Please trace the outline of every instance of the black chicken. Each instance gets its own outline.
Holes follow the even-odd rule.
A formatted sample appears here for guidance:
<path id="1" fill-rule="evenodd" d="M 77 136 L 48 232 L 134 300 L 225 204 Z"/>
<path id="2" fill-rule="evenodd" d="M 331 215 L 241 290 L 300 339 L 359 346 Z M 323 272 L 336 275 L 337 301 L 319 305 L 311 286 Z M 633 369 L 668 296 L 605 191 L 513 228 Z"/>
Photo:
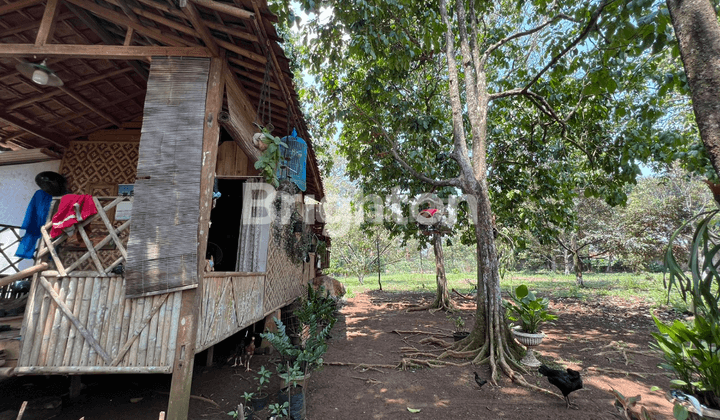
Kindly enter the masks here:
<path id="1" fill-rule="evenodd" d="M 476 372 L 474 372 L 475 378 L 475 382 L 481 387 L 487 383 L 487 380 L 482 380 Z"/>
<path id="2" fill-rule="evenodd" d="M 549 382 L 561 390 L 567 404 L 567 408 L 570 408 L 572 404 L 569 399 L 569 394 L 582 388 L 583 386 L 582 380 L 579 372 L 568 368 L 566 371 L 551 369 L 544 365 L 541 365 L 537 372 L 547 377 Z"/>

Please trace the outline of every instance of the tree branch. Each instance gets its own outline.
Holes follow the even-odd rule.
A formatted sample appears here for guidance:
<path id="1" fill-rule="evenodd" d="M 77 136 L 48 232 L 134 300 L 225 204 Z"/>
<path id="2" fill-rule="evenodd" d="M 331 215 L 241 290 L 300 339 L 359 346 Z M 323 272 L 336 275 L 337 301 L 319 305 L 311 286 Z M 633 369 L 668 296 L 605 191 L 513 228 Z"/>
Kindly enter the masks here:
<path id="1" fill-rule="evenodd" d="M 617 0 L 603 0 L 592 14 L 587 24 L 581 33 L 565 48 L 561 52 L 554 56 L 548 64 L 541 70 L 536 75 L 523 89 L 527 90 L 535 84 L 545 72 L 553 66 L 566 54 L 576 46 L 584 39 L 585 39 L 590 32 L 596 25 L 602 11 L 610 4 Z"/>
<path id="2" fill-rule="evenodd" d="M 481 65 L 484 65 L 492 52 L 506 43 L 515 39 L 530 35 L 537 32 L 554 23 L 562 19 L 574 21 L 573 19 L 568 16 L 564 14 L 559 14 L 548 21 L 534 28 L 524 31 L 516 33 L 504 38 L 487 48 L 483 54 L 481 61 Z"/>

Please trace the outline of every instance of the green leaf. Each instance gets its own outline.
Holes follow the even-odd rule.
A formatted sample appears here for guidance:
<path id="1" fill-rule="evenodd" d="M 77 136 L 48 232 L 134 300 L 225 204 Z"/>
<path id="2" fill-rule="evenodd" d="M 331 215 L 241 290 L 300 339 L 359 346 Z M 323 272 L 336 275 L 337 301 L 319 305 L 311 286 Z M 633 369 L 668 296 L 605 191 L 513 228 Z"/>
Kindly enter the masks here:
<path id="1" fill-rule="evenodd" d="M 517 299 L 521 299 L 527 296 L 529 292 L 527 286 L 525 285 L 519 285 L 515 291 Z"/>
<path id="2" fill-rule="evenodd" d="M 407 410 L 412 413 L 417 413 L 421 412 L 421 409 L 416 409 L 408 407 L 407 406 Z"/>
<path id="3" fill-rule="evenodd" d="M 673 416 L 674 416 L 676 420 L 685 420 L 689 417 L 689 413 L 687 409 L 683 406 L 677 403 L 676 403 L 673 408 Z"/>

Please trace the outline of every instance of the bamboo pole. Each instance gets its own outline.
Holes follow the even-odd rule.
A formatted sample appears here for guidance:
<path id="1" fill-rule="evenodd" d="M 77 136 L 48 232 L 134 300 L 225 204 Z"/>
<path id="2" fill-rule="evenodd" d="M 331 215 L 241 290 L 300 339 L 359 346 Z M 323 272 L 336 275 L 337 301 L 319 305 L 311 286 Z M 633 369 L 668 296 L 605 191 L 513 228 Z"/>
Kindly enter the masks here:
<path id="1" fill-rule="evenodd" d="M 55 318 L 55 309 L 58 304 L 52 299 L 53 293 L 58 294 L 60 281 L 56 277 L 51 285 L 50 281 L 46 284 L 50 287 L 46 287 L 47 291 L 50 292 L 51 299 L 48 305 L 49 306 L 47 316 L 44 322 L 43 335 L 40 350 L 36 364 L 37 366 L 45 365 L 46 356 L 53 325 Z M 45 278 L 41 276 L 41 281 Z"/>
<path id="2" fill-rule="evenodd" d="M 87 253 L 89 253 L 96 267 L 99 272 L 104 272 L 104 268 L 97 254 L 95 247 L 90 239 L 84 229 L 85 223 L 81 223 L 77 225 L 77 230 L 86 246 L 87 250 Z M 110 238 L 106 237 L 105 239 Z"/>
<path id="3" fill-rule="evenodd" d="M 148 341 L 150 333 L 150 327 L 152 319 L 152 315 L 150 313 L 152 305 L 155 303 L 155 299 L 157 296 L 147 298 L 143 312 L 143 320 L 148 319 L 143 326 L 139 340 L 137 363 L 138 366 L 145 366 L 145 361 L 147 354 L 148 345 Z"/>
<path id="4" fill-rule="evenodd" d="M 67 268 L 66 267 L 66 271 L 69 272 L 73 270 L 79 266 L 92 256 L 90 252 L 86 252 L 76 261 Z M 112 236 L 105 236 L 98 244 L 94 246 L 94 249 L 100 249 L 107 244 L 112 240 Z M 107 273 L 115 266 L 127 258 L 121 257 L 112 265 L 107 268 L 100 269 L 100 273 Z M 116 232 L 120 233 L 130 226 L 130 220 L 128 220 L 119 227 Z"/>
<path id="5" fill-rule="evenodd" d="M 162 350 L 163 341 L 163 335 L 166 312 L 168 304 L 167 298 L 166 300 L 160 308 L 157 315 L 157 325 L 154 343 L 155 343 L 155 347 L 153 353 L 153 358 L 151 362 L 147 363 L 148 366 L 161 366 L 160 358 Z"/>
<path id="6" fill-rule="evenodd" d="M 102 284 L 101 280 L 98 276 L 92 279 L 93 283 L 93 291 L 90 303 L 88 318 L 86 325 L 86 328 L 90 336 L 94 338 L 93 333 L 97 319 L 98 307 Z M 90 343 L 87 337 L 84 337 L 85 341 L 82 348 L 82 352 L 79 365 L 82 366 L 88 366 L 88 362 L 90 358 L 91 348 Z"/>
<path id="7" fill-rule="evenodd" d="M 66 316 L 62 317 L 55 353 L 52 362 L 52 366 L 61 366 L 68 339 L 69 339 L 70 319 Z M 75 300 L 76 300 L 77 278 L 72 277 L 68 279 L 68 290 L 65 302 L 69 309 L 74 310 Z"/>
<path id="8" fill-rule="evenodd" d="M 3 287 L 12 283 L 15 281 L 23 279 L 31 276 L 38 272 L 45 270 L 48 266 L 48 264 L 43 262 L 23 270 L 16 273 L 0 279 L 0 287 Z"/>
<path id="9" fill-rule="evenodd" d="M 118 282 L 113 279 L 107 278 L 103 280 L 108 282 L 107 298 L 103 310 L 102 323 L 100 327 L 100 332 L 97 338 L 102 348 L 107 349 L 108 347 L 108 342 L 111 329 L 112 309 Z M 100 357 L 96 357 L 95 365 L 102 365 L 103 361 Z"/>
<path id="10" fill-rule="evenodd" d="M 47 249 L 56 265 L 58 272 L 63 276 L 67 275 L 66 274 L 64 267 L 59 258 L 57 254 L 51 239 L 44 226 L 40 229 L 41 235 L 47 247 Z M 38 259 L 40 256 L 38 254 Z"/>
<path id="11" fill-rule="evenodd" d="M 60 338 L 60 329 L 62 322 L 62 318 L 67 318 L 63 316 L 59 305 L 56 305 L 54 319 L 44 364 L 48 366 L 53 366 L 55 356 L 55 352 L 58 346 L 58 342 Z M 66 302 L 69 288 L 69 278 L 64 278 L 62 279 L 58 279 L 59 291 L 60 291 L 59 296 L 60 301 Z"/>
<path id="12" fill-rule="evenodd" d="M 101 340 L 102 329 L 107 310 L 107 300 L 109 297 L 109 277 L 100 277 L 101 286 L 100 293 L 98 297 L 98 303 L 97 305 L 96 320 L 92 330 L 92 335 L 99 344 Z M 93 346 L 88 353 L 88 365 L 93 366 L 97 365 L 97 352 Z"/>
<path id="13" fill-rule="evenodd" d="M 119 250 L 122 256 L 126 259 L 128 258 L 127 253 L 115 231 L 115 228 L 108 218 L 104 210 L 98 212 L 99 216 L 107 227 L 109 236 L 111 237 L 115 244 L 117 249 Z M 93 200 L 96 206 L 96 208 L 101 209 L 99 201 L 96 197 L 93 197 Z"/>
<path id="14" fill-rule="evenodd" d="M 159 309 L 165 301 L 169 294 L 160 295 L 160 301 L 152 309 L 148 314 L 148 316 L 136 323 L 136 327 L 130 337 L 111 364 L 111 366 L 116 366 L 121 361 L 125 354 L 131 347 L 135 348 L 134 343 L 144 330 L 150 319 Z M 147 298 L 139 298 L 135 300 L 143 300 Z M 138 308 L 138 315 L 140 311 Z"/>
<path id="15" fill-rule="evenodd" d="M 37 325 L 40 318 L 43 299 L 43 292 L 39 289 L 38 273 L 34 274 L 28 301 L 29 307 L 26 307 L 26 316 L 24 317 L 21 329 L 21 338 L 22 336 L 20 357 L 18 361 L 18 366 L 25 366 L 29 364 L 33 346 Z"/>
<path id="16" fill-rule="evenodd" d="M 174 365 L 175 357 L 175 352 L 179 327 L 180 312 L 182 300 L 182 292 L 175 292 L 172 312 L 172 321 L 170 331 L 170 338 L 167 345 L 167 364 L 172 367 Z"/>
<path id="17" fill-rule="evenodd" d="M 80 313 L 78 320 L 80 324 L 84 326 L 88 325 L 90 306 L 95 285 L 94 278 L 88 277 L 84 277 L 84 285 Z M 79 366 L 85 344 L 85 340 L 82 334 L 76 335 L 76 340 L 73 347 L 71 366 Z"/>
<path id="18" fill-rule="evenodd" d="M 174 304 L 175 295 L 174 293 L 170 293 L 164 307 L 165 316 L 164 319 L 162 337 L 160 341 L 161 347 L 159 358 L 158 366 L 167 365 L 166 361 L 169 343 L 170 335 L 170 330 L 172 323 L 173 313 L 172 308 Z"/>
<path id="19" fill-rule="evenodd" d="M 77 329 L 73 325 L 69 330 L 69 332 L 65 352 L 60 366 L 69 366 L 71 363 L 73 352 L 77 338 Z M 73 308 L 73 317 L 80 320 L 80 313 L 82 305 L 85 282 L 85 278 L 79 277 L 75 278 L 77 285 L 76 296 Z"/>
<path id="20" fill-rule="evenodd" d="M 135 317 L 133 328 L 132 327 L 133 332 L 137 332 L 137 338 L 142 331 L 142 321 L 147 298 L 142 297 L 137 300 L 137 308 L 133 310 L 136 312 Z M 137 355 L 139 348 L 139 342 L 134 335 L 132 341 L 128 341 L 131 343 L 129 358 L 129 366 L 137 366 Z"/>
<path id="21" fill-rule="evenodd" d="M 112 352 L 113 358 L 116 358 L 122 345 L 127 341 L 129 332 L 131 315 L 132 303 L 133 299 L 123 298 L 124 305 L 122 317 L 122 322 L 120 334 L 119 339 L 114 343 Z M 124 286 L 125 284 L 125 280 L 123 280 Z"/>
<path id="22" fill-rule="evenodd" d="M 130 320 L 128 332 L 127 340 L 123 342 L 119 352 L 117 356 L 116 355 L 113 364 L 118 357 L 122 357 L 123 352 L 122 349 L 128 344 L 132 345 L 133 334 L 136 328 L 138 307 L 139 301 L 143 298 L 131 298 L 132 302 L 130 314 Z M 130 355 L 128 352 L 127 355 L 123 361 L 123 366 L 130 366 Z M 129 345 L 128 348 L 132 348 Z"/>
<path id="23" fill-rule="evenodd" d="M 111 356 L 114 357 L 118 348 L 118 343 L 121 334 L 124 306 L 125 282 L 124 278 L 119 278 L 114 280 L 117 281 L 117 286 L 116 295 L 113 304 L 113 309 L 111 313 L 111 333 L 108 339 L 108 345 L 106 348 Z"/>
<path id="24" fill-rule="evenodd" d="M 58 295 L 47 280 L 43 277 L 39 277 L 43 286 L 50 294 L 54 302 L 60 307 L 63 312 L 79 330 L 81 334 L 93 349 L 102 355 L 105 360 L 109 360 L 109 357 L 92 336 L 74 317 L 71 317 L 72 313 L 65 303 L 60 300 Z"/>

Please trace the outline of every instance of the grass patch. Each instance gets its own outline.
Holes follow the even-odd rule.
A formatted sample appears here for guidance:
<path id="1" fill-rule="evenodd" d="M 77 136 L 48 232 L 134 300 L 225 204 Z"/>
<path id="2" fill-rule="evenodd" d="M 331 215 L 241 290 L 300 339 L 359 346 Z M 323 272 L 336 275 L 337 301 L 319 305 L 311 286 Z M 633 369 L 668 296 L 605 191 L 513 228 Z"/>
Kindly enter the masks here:
<path id="1" fill-rule="evenodd" d="M 665 306 L 667 299 L 667 292 L 663 285 L 662 273 L 589 273 L 584 275 L 585 287 L 580 287 L 576 284 L 574 274 L 514 272 L 507 274 L 501 282 L 501 288 L 505 293 L 522 284 L 526 284 L 530 289 L 548 297 L 559 298 L 574 298 L 588 301 L 604 297 L 619 297 L 627 299 L 639 297 L 649 302 L 655 307 Z M 390 273 L 381 275 L 383 290 L 390 293 L 409 292 L 434 292 L 436 288 L 435 273 Z M 370 290 L 379 290 L 377 275 L 365 277 L 362 285 L 356 277 L 337 278 L 346 285 L 348 299 Z M 448 287 L 468 294 L 476 283 L 476 273 L 447 273 Z M 677 292 L 673 291 L 670 296 L 670 305 L 680 311 L 688 309 Z"/>

